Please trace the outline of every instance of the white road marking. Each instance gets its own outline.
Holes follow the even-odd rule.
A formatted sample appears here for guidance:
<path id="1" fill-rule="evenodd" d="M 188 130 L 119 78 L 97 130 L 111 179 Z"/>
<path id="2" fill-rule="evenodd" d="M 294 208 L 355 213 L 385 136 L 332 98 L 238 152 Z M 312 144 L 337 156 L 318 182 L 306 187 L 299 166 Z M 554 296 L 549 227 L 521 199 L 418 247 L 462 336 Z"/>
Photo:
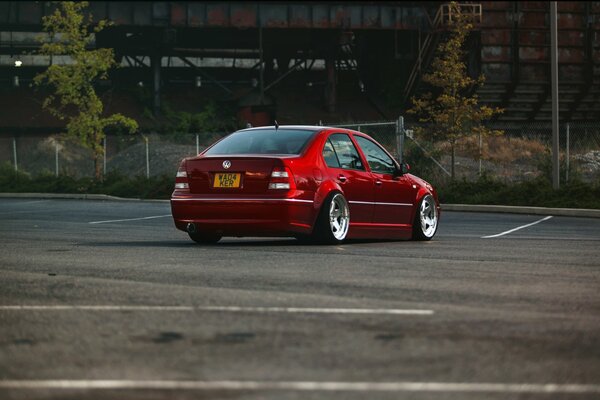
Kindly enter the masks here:
<path id="1" fill-rule="evenodd" d="M 551 383 L 541 384 L 519 383 L 463 383 L 441 382 L 336 382 L 314 381 L 198 381 L 148 380 L 0 380 L 0 388 L 7 389 L 150 389 L 173 390 L 280 390 L 303 391 L 348 391 L 361 392 L 374 391 L 397 392 L 433 392 L 510 393 L 530 393 L 551 394 L 558 393 L 581 394 L 593 394 L 600 393 L 600 384 L 559 384 Z"/>
<path id="2" fill-rule="evenodd" d="M 521 226 L 518 227 L 498 234 L 480 237 L 483 238 L 493 238 L 503 236 L 510 233 L 529 227 L 550 219 L 554 217 L 552 216 L 548 216 L 532 223 Z"/>
<path id="3" fill-rule="evenodd" d="M 161 218 L 169 217 L 173 216 L 170 214 L 166 214 L 168 215 L 151 216 L 147 217 L 133 218 L 125 219 L 111 220 L 97 221 L 89 222 L 89 224 L 102 224 L 106 223 L 123 222 L 129 221 L 144 220 L 154 219 Z"/>
<path id="4" fill-rule="evenodd" d="M 53 311 L 76 310 L 99 311 L 216 311 L 227 312 L 290 313 L 340 314 L 369 314 L 392 315 L 434 315 L 434 310 L 404 309 L 374 309 L 352 308 L 312 308 L 290 307 L 247 307 L 225 306 L 174 306 L 124 305 L 0 305 L 0 311 Z"/>
<path id="5" fill-rule="evenodd" d="M 49 200 L 35 200 L 33 201 L 22 202 L 14 203 L 20 205 L 25 205 L 41 203 L 51 201 Z"/>

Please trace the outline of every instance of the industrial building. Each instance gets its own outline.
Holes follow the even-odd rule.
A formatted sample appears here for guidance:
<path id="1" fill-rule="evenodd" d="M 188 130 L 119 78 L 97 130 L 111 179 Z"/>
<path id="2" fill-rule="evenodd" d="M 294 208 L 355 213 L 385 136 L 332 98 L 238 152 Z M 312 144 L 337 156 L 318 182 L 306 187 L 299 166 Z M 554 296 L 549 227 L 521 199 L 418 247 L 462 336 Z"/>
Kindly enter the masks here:
<path id="1" fill-rule="evenodd" d="M 124 112 L 137 119 L 147 128 L 153 124 L 146 111 L 159 115 L 163 101 L 182 109 L 197 110 L 210 99 L 231 105 L 240 119 L 255 124 L 269 123 L 276 117 L 280 123 L 315 123 L 320 120 L 334 122 L 394 118 L 410 107 L 410 98 L 424 89 L 420 78 L 430 65 L 437 45 L 445 36 L 448 6 L 441 2 L 185 2 L 121 2 L 91 1 L 89 10 L 95 20 L 108 19 L 115 24 L 96 35 L 95 45 L 113 48 L 121 68 L 115 69 L 107 82 L 99 84 L 108 112 Z M 549 121 L 551 117 L 549 2 L 484 1 L 464 3 L 463 9 L 472 15 L 476 25 L 468 44 L 468 70 L 471 75 L 485 74 L 487 82 L 478 92 L 482 102 L 506 109 L 496 121 L 508 127 L 535 121 Z M 55 131 L 62 124 L 40 109 L 43 93 L 30 87 L 32 77 L 51 62 L 70 62 L 66 59 L 50 59 L 32 54 L 39 45 L 35 38 L 42 30 L 41 19 L 57 6 L 50 2 L 8 1 L 0 4 L 0 133 Z M 600 116 L 600 2 L 558 2 L 558 32 L 560 118 L 564 121 L 597 121 Z M 131 94 L 143 89 L 147 94 L 146 98 Z"/>

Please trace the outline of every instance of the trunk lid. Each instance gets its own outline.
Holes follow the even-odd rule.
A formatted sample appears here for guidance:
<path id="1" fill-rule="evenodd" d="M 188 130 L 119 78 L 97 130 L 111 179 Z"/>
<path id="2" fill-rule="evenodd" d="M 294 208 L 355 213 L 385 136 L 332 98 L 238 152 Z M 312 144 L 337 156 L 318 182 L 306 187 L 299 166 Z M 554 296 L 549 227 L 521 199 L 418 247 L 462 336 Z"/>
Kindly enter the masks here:
<path id="1" fill-rule="evenodd" d="M 267 193 L 272 171 L 276 167 L 280 167 L 284 165 L 281 159 L 272 157 L 250 156 L 214 156 L 210 157 L 201 157 L 188 160 L 186 166 L 191 194 L 234 194 L 238 195 L 243 194 L 254 195 Z M 225 168 L 228 160 L 230 168 Z"/>

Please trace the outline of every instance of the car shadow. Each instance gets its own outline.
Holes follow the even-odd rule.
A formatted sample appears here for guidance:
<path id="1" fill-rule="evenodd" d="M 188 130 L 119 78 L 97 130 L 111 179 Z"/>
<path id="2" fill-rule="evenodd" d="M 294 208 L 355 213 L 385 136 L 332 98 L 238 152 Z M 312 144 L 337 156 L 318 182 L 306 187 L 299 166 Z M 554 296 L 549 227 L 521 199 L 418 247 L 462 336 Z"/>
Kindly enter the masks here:
<path id="1" fill-rule="evenodd" d="M 149 241 L 113 241 L 85 243 L 85 246 L 95 247 L 99 247 L 158 248 L 191 248 L 195 247 L 212 248 L 245 247 L 322 247 L 335 246 L 337 245 L 330 245 L 301 241 L 291 238 L 273 238 L 238 240 L 229 240 L 226 238 L 215 244 L 199 244 L 189 240 L 181 240 L 159 241 L 155 240 Z M 399 240 L 365 239 L 351 239 L 346 241 L 342 244 L 337 246 L 345 246 L 355 244 L 386 243 L 395 242 Z"/>
<path id="2" fill-rule="evenodd" d="M 187 248 L 195 246 L 196 244 L 192 242 L 180 241 L 120 241 L 116 242 L 101 242 L 85 243 L 84 246 L 97 247 L 152 247 L 183 248 Z"/>

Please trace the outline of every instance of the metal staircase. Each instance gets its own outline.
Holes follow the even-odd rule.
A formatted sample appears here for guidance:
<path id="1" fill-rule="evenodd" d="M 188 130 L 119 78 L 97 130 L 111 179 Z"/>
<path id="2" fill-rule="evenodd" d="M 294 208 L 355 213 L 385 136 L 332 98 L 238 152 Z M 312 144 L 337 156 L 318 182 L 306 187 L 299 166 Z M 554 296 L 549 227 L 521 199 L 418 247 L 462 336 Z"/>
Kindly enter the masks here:
<path id="1" fill-rule="evenodd" d="M 425 38 L 419 45 L 418 54 L 417 59 L 408 78 L 403 94 L 403 104 L 407 104 L 411 97 L 415 94 L 420 83 L 423 72 L 427 70 L 432 62 L 441 37 L 445 30 L 449 22 L 453 20 L 454 16 L 453 11 L 449 4 L 442 4 L 438 9 L 430 25 L 430 29 Z M 482 9 L 480 4 L 465 3 L 457 5 L 462 15 L 467 15 L 470 20 L 477 24 L 481 24 Z"/>

